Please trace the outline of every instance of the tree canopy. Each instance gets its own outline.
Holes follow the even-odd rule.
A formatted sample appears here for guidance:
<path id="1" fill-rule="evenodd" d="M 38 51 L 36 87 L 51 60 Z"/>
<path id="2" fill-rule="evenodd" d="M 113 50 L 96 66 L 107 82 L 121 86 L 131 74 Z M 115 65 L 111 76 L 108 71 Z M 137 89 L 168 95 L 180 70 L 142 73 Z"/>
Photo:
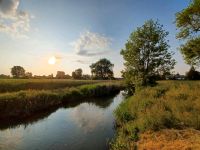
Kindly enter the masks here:
<path id="1" fill-rule="evenodd" d="M 113 75 L 113 70 L 114 64 L 111 63 L 108 59 L 104 58 L 102 59 L 101 59 L 95 63 L 94 63 L 90 66 L 92 75 L 93 78 L 98 79 L 112 79 L 114 74 Z"/>
<path id="2" fill-rule="evenodd" d="M 172 58 L 172 53 L 168 52 L 169 44 L 168 46 L 168 41 L 165 39 L 168 34 L 169 33 L 163 30 L 163 26 L 161 25 L 156 21 L 156 22 L 152 20 L 148 20 L 143 26 L 137 28 L 137 30 L 132 33 L 131 34 L 126 44 L 125 43 L 125 48 L 121 50 L 121 56 L 122 54 L 125 61 L 124 66 L 125 64 L 125 69 L 122 73 L 128 84 L 133 90 L 135 86 L 139 86 L 141 85 L 143 86 L 155 83 L 154 79 L 153 79 L 155 75 L 160 74 L 164 74 L 168 72 L 173 68 L 175 64 L 175 60 L 173 59 Z"/>
<path id="3" fill-rule="evenodd" d="M 196 38 L 194 38 L 186 42 L 185 44 L 181 45 L 180 50 L 183 55 L 184 59 L 185 60 L 187 64 L 189 64 L 193 66 L 199 66 L 200 64 L 200 37 Z"/>
<path id="4" fill-rule="evenodd" d="M 187 37 L 192 35 L 192 34 L 197 32 L 200 31 L 200 0 L 192 0 L 192 1 L 189 6 L 176 14 L 176 24 L 180 31 L 177 36 L 177 38 L 181 38 L 182 39 L 187 38 Z"/>
<path id="5" fill-rule="evenodd" d="M 184 9 L 176 14 L 176 24 L 180 31 L 177 35 L 177 38 L 182 39 L 187 39 L 186 43 L 182 44 L 180 48 L 180 50 L 187 64 L 190 64 L 191 66 L 196 65 L 196 66 L 200 65 L 200 48 L 199 50 L 200 44 L 200 37 L 198 33 L 199 33 L 200 29 L 200 0 L 193 0 L 188 7 Z"/>
<path id="6" fill-rule="evenodd" d="M 19 66 L 15 66 L 11 68 L 11 73 L 14 78 L 21 78 L 25 77 L 25 69 L 23 67 Z"/>
<path id="7" fill-rule="evenodd" d="M 80 69 L 76 69 L 73 73 L 72 71 L 72 78 L 77 79 L 81 79 L 82 77 L 82 72 L 83 72 L 81 68 L 78 68 Z"/>

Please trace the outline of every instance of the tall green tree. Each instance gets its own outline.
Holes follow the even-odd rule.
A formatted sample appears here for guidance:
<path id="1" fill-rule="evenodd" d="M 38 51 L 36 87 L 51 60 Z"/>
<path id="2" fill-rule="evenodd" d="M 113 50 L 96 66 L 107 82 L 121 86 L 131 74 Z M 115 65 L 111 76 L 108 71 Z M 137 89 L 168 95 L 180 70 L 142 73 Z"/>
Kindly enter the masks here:
<path id="1" fill-rule="evenodd" d="M 91 70 L 92 76 L 94 79 L 112 79 L 114 74 L 113 75 L 113 70 L 114 64 L 111 63 L 108 59 L 104 58 L 102 59 L 101 59 L 95 63 L 94 63 L 90 66 Z"/>
<path id="2" fill-rule="evenodd" d="M 11 73 L 14 78 L 21 78 L 25 77 L 25 69 L 23 67 L 19 66 L 13 66 L 11 69 Z"/>
<path id="3" fill-rule="evenodd" d="M 169 46 L 166 37 L 169 33 L 163 30 L 163 26 L 161 25 L 156 21 L 156 22 L 152 20 L 147 20 L 143 26 L 137 28 L 137 30 L 132 33 L 131 34 L 126 44 L 125 43 L 125 48 L 121 50 L 121 56 L 122 54 L 125 61 L 124 66 L 125 64 L 125 69 L 122 73 L 132 93 L 134 89 L 141 86 L 144 86 L 155 83 L 154 76 L 158 74 L 164 74 L 168 72 L 173 68 L 175 64 L 175 60 L 173 59 L 172 58 L 172 53 L 168 51 Z"/>
<path id="4" fill-rule="evenodd" d="M 200 48 L 199 50 L 200 44 L 200 37 L 198 33 L 199 33 L 200 29 L 200 0 L 192 0 L 188 7 L 184 9 L 176 14 L 176 25 L 180 30 L 181 31 L 177 34 L 177 38 L 179 39 L 186 40 L 185 44 L 182 44 L 180 48 L 181 53 L 182 53 L 185 60 L 187 64 L 190 64 L 191 66 L 196 65 L 196 66 L 200 65 Z"/>

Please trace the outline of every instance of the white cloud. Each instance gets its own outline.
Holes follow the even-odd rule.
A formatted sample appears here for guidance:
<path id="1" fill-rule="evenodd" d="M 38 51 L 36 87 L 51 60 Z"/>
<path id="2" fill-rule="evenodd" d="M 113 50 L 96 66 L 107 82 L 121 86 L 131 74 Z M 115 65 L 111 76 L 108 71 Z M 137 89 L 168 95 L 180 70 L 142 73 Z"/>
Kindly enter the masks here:
<path id="1" fill-rule="evenodd" d="M 97 34 L 99 33 L 94 33 L 89 31 L 85 31 L 87 32 L 82 33 L 78 39 L 74 42 L 70 44 L 74 47 L 74 51 L 75 50 L 77 55 L 84 56 L 92 56 L 101 55 L 106 53 L 110 51 L 111 50 L 110 46 L 111 42 L 111 39 L 103 35 Z"/>
<path id="2" fill-rule="evenodd" d="M 12 36 L 13 37 L 23 38 L 27 38 L 26 32 L 27 33 L 30 29 L 30 21 L 31 17 L 29 13 L 25 11 L 19 10 L 19 6 L 20 0 L 0 0 L 0 32 L 3 32 L 8 34 Z"/>

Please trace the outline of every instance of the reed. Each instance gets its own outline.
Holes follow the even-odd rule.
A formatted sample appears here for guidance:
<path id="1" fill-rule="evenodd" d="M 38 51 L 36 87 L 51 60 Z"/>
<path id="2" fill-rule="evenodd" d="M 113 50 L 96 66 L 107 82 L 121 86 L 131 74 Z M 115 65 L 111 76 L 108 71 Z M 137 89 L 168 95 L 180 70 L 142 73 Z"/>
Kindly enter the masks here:
<path id="1" fill-rule="evenodd" d="M 122 82 L 118 81 L 112 81 L 108 82 L 104 82 L 93 84 L 70 87 L 60 89 L 48 90 L 37 90 L 33 89 L 23 90 L 15 92 L 11 92 L 1 93 L 0 96 L 0 119 L 15 118 L 21 118 L 29 116 L 34 113 L 45 109 L 49 109 L 50 107 L 60 105 L 67 102 L 80 100 L 86 98 L 95 97 L 99 97 L 111 95 L 123 89 L 123 85 Z"/>

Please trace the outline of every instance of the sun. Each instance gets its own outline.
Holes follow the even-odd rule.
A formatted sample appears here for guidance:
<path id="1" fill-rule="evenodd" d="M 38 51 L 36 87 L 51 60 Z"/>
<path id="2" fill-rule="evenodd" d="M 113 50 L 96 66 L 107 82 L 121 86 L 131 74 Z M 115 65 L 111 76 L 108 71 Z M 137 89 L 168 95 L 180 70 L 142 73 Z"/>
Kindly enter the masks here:
<path id="1" fill-rule="evenodd" d="M 56 58 L 57 57 L 53 56 L 48 59 L 48 62 L 50 65 L 54 65 L 56 62 Z"/>

